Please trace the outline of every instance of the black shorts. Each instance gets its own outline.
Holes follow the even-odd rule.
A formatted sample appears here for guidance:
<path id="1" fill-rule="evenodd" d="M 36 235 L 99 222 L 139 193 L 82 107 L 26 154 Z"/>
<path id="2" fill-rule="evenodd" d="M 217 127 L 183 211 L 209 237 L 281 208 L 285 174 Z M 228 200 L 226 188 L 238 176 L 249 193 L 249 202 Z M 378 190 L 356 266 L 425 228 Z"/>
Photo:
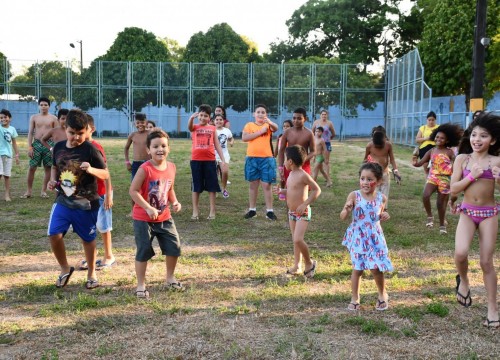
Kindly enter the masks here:
<path id="1" fill-rule="evenodd" d="M 426 153 L 434 147 L 434 145 L 430 144 L 424 147 L 419 149 L 419 159 L 422 159 Z"/>
<path id="2" fill-rule="evenodd" d="M 221 192 L 220 187 L 218 181 L 216 164 L 215 160 L 213 161 L 203 161 L 191 160 L 190 165 L 191 165 L 192 179 L 192 192 L 201 193 L 204 191 L 213 192 Z"/>

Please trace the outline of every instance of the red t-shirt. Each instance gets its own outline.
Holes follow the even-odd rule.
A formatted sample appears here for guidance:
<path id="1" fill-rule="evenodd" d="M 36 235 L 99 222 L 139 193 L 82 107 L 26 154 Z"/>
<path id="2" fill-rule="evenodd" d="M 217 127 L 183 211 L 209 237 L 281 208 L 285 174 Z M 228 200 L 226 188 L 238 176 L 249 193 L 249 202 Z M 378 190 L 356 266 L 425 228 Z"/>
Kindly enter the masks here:
<path id="1" fill-rule="evenodd" d="M 191 160 L 204 161 L 215 161 L 215 151 L 214 140 L 216 131 L 216 127 L 211 125 L 204 125 L 194 124 L 194 129 L 191 133 L 192 139 L 192 151 Z"/>
<path id="2" fill-rule="evenodd" d="M 168 199 L 169 190 L 173 189 L 176 171 L 175 163 L 167 162 L 167 168 L 164 170 L 159 170 L 155 168 L 151 161 L 147 161 L 139 167 L 144 171 L 146 176 L 140 190 L 140 194 L 150 205 L 158 210 L 159 214 L 157 220 L 152 220 L 144 209 L 135 203 L 133 209 L 133 219 L 148 222 L 161 222 L 171 219 L 171 214 Z"/>
<path id="3" fill-rule="evenodd" d="M 98 193 L 100 197 L 104 196 L 106 192 L 104 180 L 97 178 L 96 177 L 97 183 L 97 193 Z M 91 144 L 100 152 L 102 156 L 105 163 L 107 164 L 107 161 L 105 153 L 103 148 L 101 144 L 99 144 L 96 140 L 92 140 Z"/>

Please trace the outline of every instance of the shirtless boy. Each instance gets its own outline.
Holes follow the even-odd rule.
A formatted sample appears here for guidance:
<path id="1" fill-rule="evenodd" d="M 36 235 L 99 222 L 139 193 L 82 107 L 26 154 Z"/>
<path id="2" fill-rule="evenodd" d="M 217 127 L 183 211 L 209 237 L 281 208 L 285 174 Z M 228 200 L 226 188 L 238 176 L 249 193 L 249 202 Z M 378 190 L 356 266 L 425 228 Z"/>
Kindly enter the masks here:
<path id="1" fill-rule="evenodd" d="M 313 170 L 313 174 L 312 174 L 314 181 L 317 181 L 317 176 L 320 171 L 327 181 L 326 187 L 332 187 L 332 182 L 329 173 L 326 172 L 323 166 L 325 159 L 325 153 L 327 153 L 327 147 L 325 142 L 323 138 L 323 133 L 324 129 L 320 126 L 316 127 L 314 134 L 315 136 L 315 160 Z"/>
<path id="2" fill-rule="evenodd" d="M 284 169 L 285 148 L 296 145 L 302 146 L 306 151 L 307 156 L 302 167 L 302 169 L 309 174 L 311 174 L 310 160 L 315 156 L 315 142 L 313 133 L 308 129 L 303 126 L 307 118 L 307 114 L 304 108 L 295 109 L 292 117 L 293 127 L 286 130 L 283 134 L 278 153 L 278 161 L 280 176 L 286 182 L 289 172 L 285 167 Z"/>
<path id="3" fill-rule="evenodd" d="M 364 162 L 374 162 L 379 164 L 383 170 L 383 177 L 378 188 L 388 199 L 389 197 L 390 181 L 389 172 L 389 162 L 392 166 L 392 170 L 397 183 L 401 182 L 401 177 L 397 168 L 396 162 L 394 157 L 392 144 L 387 139 L 385 128 L 381 126 L 377 126 L 372 129 L 372 141 L 366 145 Z"/>
<path id="4" fill-rule="evenodd" d="M 148 154 L 147 141 L 147 137 L 149 133 L 146 129 L 147 122 L 146 115 L 142 113 L 135 113 L 135 126 L 137 130 L 129 135 L 124 149 L 125 159 L 125 163 L 128 171 L 131 172 L 131 179 L 132 181 L 140 166 L 146 161 L 150 159 L 150 155 Z M 129 149 L 133 143 L 133 159 L 131 163 L 129 157 Z M 132 210 L 127 216 L 132 217 Z M 132 206 L 134 203 L 132 200 Z"/>
<path id="5" fill-rule="evenodd" d="M 47 184 L 50 179 L 52 163 L 52 153 L 42 144 L 41 140 L 45 134 L 57 125 L 57 120 L 56 116 L 49 114 L 50 102 L 49 98 L 41 97 L 38 101 L 39 109 L 40 113 L 35 115 L 31 116 L 29 123 L 28 138 L 28 155 L 30 159 L 29 164 L 29 168 L 27 178 L 27 190 L 20 198 L 31 198 L 32 194 L 32 190 L 35 174 L 37 167 L 43 165 L 44 169 L 44 176 L 41 194 L 41 198 L 48 198 L 47 192 Z"/>
<path id="6" fill-rule="evenodd" d="M 58 142 L 67 140 L 66 129 L 66 118 L 69 111 L 68 109 L 60 109 L 58 112 L 58 120 L 59 126 L 49 130 L 40 140 L 43 145 L 44 146 L 51 151 L 52 147 L 48 141 L 52 140 L 53 145 Z"/>

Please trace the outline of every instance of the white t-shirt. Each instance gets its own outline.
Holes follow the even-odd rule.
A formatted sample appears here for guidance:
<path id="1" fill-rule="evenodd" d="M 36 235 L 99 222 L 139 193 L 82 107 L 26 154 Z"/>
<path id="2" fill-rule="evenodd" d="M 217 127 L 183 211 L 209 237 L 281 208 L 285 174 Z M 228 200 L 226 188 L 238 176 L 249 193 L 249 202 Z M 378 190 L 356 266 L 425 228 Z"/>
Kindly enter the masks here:
<path id="1" fill-rule="evenodd" d="M 216 131 L 219 142 L 223 152 L 226 163 L 229 163 L 230 159 L 229 151 L 228 150 L 229 140 L 233 138 L 232 133 L 229 129 L 224 127 L 220 130 L 217 129 Z M 221 160 L 217 152 L 216 153 L 216 159 L 219 163 Z"/>

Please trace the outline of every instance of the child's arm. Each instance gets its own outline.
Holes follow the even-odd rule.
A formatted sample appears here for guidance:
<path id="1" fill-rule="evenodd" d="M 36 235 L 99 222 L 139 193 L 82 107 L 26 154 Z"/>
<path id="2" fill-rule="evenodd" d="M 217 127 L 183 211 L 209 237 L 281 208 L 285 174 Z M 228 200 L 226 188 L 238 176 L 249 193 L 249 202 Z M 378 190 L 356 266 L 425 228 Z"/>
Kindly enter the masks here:
<path id="1" fill-rule="evenodd" d="M 284 156 L 285 150 L 287 143 L 287 134 L 288 130 L 287 130 L 282 134 L 280 144 L 278 151 L 278 165 L 280 177 L 283 179 L 284 177 Z"/>
<path id="2" fill-rule="evenodd" d="M 194 131 L 194 120 L 199 114 L 198 112 L 194 112 L 190 117 L 188 121 L 188 129 L 190 132 Z"/>
<path id="3" fill-rule="evenodd" d="M 182 207 L 180 203 L 178 202 L 174 188 L 174 184 L 173 183 L 168 193 L 168 200 L 171 205 L 172 203 L 172 207 L 175 213 L 180 211 Z"/>
<path id="4" fill-rule="evenodd" d="M 476 180 L 477 176 L 480 176 L 482 169 L 475 169 L 476 163 L 471 169 L 471 173 L 466 176 L 462 178 L 462 166 L 464 159 L 468 156 L 465 154 L 460 154 L 456 159 L 453 165 L 453 171 L 450 182 L 450 197 L 458 197 L 461 192 L 465 191 L 470 184 Z"/>
<path id="5" fill-rule="evenodd" d="M 242 135 L 242 139 L 244 142 L 248 142 L 253 140 L 267 133 L 269 127 L 263 126 L 260 130 L 252 133 L 243 132 Z"/>
<path id="6" fill-rule="evenodd" d="M 130 160 L 129 159 L 129 149 L 132 143 L 134 133 L 131 133 L 128 137 L 125 146 L 124 151 L 126 168 L 130 173 L 132 169 Z"/>
<path id="7" fill-rule="evenodd" d="M 104 179 L 105 189 L 105 193 L 104 208 L 107 210 L 113 207 L 113 194 L 111 190 L 112 189 L 110 176 L 105 181 Z"/>
<path id="8" fill-rule="evenodd" d="M 308 154 L 306 157 L 305 161 L 310 161 L 316 154 L 316 148 L 315 150 L 316 143 L 314 137 L 314 136 L 311 131 L 310 134 L 310 136 Z"/>
<path id="9" fill-rule="evenodd" d="M 265 119 L 265 123 L 267 123 L 271 132 L 276 132 L 278 129 L 278 125 L 270 120 L 267 116 Z"/>
<path id="10" fill-rule="evenodd" d="M 57 168 L 56 166 L 52 166 L 51 169 L 51 173 L 50 180 L 47 185 L 47 186 L 49 190 L 54 190 L 57 184 L 57 179 L 56 181 L 57 173 Z"/>
<path id="11" fill-rule="evenodd" d="M 389 147 L 388 150 L 389 160 L 392 166 L 392 171 L 398 175 L 399 175 L 398 167 L 397 166 L 393 152 L 393 147 L 391 143 L 388 143 Z"/>
<path id="12" fill-rule="evenodd" d="M 333 140 L 336 135 L 335 128 L 334 130 L 333 122 L 330 121 L 329 125 L 328 125 L 330 129 L 331 133 L 330 138 L 330 140 Z"/>
<path id="13" fill-rule="evenodd" d="M 313 179 L 310 175 L 304 172 L 303 174 L 304 182 L 305 185 L 309 186 L 309 195 L 307 199 L 301 204 L 296 208 L 295 212 L 299 214 L 303 214 L 308 206 L 314 202 L 319 196 L 321 193 L 321 189 L 319 186 Z"/>
<path id="14" fill-rule="evenodd" d="M 15 157 L 16 165 L 19 165 L 20 161 L 19 160 L 19 151 L 17 143 L 15 138 L 12 138 L 12 146 L 14 151 Z"/>
<path id="15" fill-rule="evenodd" d="M 49 143 L 48 142 L 49 139 L 51 139 L 53 131 L 53 129 L 50 129 L 40 140 L 43 146 L 50 150 L 51 150 L 51 147 Z"/>
<path id="16" fill-rule="evenodd" d="M 412 162 L 413 166 L 417 167 L 421 167 L 424 163 L 429 162 L 432 150 L 428 150 L 430 151 L 427 151 L 423 158 L 419 160 L 415 157 L 412 158 Z"/>
<path id="17" fill-rule="evenodd" d="M 232 147 L 233 146 L 235 141 L 233 136 L 231 132 L 230 134 L 229 141 L 229 145 Z"/>
<path id="18" fill-rule="evenodd" d="M 34 130 L 35 126 L 34 116 L 31 116 L 30 119 L 29 123 L 28 138 L 28 155 L 31 159 L 33 156 L 33 146 L 32 148 Z"/>
<path id="19" fill-rule="evenodd" d="M 370 155 L 371 151 L 371 143 L 372 142 L 368 143 L 365 149 L 365 153 L 364 157 L 363 162 L 364 163 L 368 162 L 368 156 Z"/>
<path id="20" fill-rule="evenodd" d="M 142 185 L 146 177 L 146 175 L 143 169 L 139 168 L 134 178 L 133 179 L 129 189 L 129 194 L 132 199 L 134 203 L 143 208 L 151 219 L 154 220 L 158 218 L 158 210 L 150 205 L 141 195 L 140 192 Z"/>
<path id="21" fill-rule="evenodd" d="M 381 210 L 380 217 L 379 215 L 380 221 L 386 221 L 390 219 L 390 217 L 389 213 L 385 210 L 387 203 L 387 196 L 383 194 L 382 193 L 383 200 L 383 204 Z"/>
<path id="22" fill-rule="evenodd" d="M 219 142 L 218 137 L 215 131 L 213 133 L 213 140 L 215 148 L 217 152 L 222 163 L 221 165 L 223 165 L 226 163 L 222 149 Z"/>
<path id="23" fill-rule="evenodd" d="M 84 162 L 80 165 L 80 169 L 85 170 L 88 174 L 92 175 L 97 178 L 103 180 L 107 180 L 109 177 L 109 172 L 107 168 L 99 169 L 101 168 L 92 167 L 89 162 Z"/>
<path id="24" fill-rule="evenodd" d="M 353 192 L 351 192 L 348 196 L 345 204 L 340 214 L 340 218 L 341 220 L 345 220 L 351 212 L 354 207 L 355 203 L 355 193 Z"/>

